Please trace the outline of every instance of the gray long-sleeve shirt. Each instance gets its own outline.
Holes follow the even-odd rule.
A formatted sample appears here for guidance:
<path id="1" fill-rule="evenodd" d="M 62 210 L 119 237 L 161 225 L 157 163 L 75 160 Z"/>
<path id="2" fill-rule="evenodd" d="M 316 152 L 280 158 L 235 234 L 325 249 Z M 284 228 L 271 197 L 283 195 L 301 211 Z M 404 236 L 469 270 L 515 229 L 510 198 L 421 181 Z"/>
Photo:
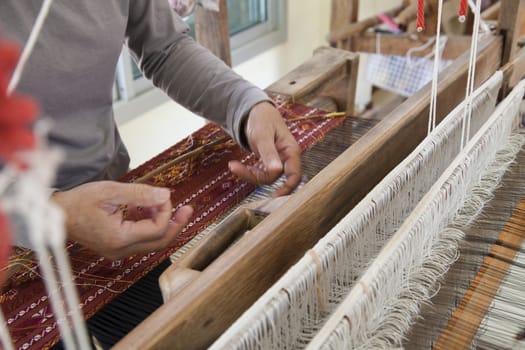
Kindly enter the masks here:
<path id="1" fill-rule="evenodd" d="M 145 76 L 177 102 L 191 110 L 221 125 L 239 142 L 241 138 L 241 121 L 255 104 L 268 98 L 264 92 L 241 78 L 218 59 L 197 44 L 187 35 L 188 27 L 169 7 L 168 0 L 55 0 L 51 8 L 33 53 L 26 66 L 18 91 L 35 97 L 40 104 L 42 115 L 52 119 L 54 124 L 49 136 L 51 144 L 60 146 L 67 154 L 57 174 L 56 188 L 67 189 L 88 181 L 118 178 L 128 169 L 129 157 L 120 137 L 114 120 L 112 106 L 112 91 L 117 61 L 123 45 L 127 42 Z M 23 45 L 26 41 L 42 4 L 42 0 L 0 0 L 0 35 Z M 145 141 L 155 135 L 144 135 Z"/>

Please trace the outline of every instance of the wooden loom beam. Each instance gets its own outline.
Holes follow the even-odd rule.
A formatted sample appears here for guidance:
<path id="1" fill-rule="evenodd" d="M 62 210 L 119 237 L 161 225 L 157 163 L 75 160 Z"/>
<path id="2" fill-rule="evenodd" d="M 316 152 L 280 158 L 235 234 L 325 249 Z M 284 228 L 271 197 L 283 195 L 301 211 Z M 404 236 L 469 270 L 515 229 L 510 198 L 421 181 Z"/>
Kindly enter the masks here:
<path id="1" fill-rule="evenodd" d="M 294 195 L 277 211 L 266 218 L 200 273 L 199 278 L 190 284 L 174 298 L 160 308 L 118 344 L 115 349 L 200 349 L 209 345 L 243 312 L 354 206 L 378 181 L 411 152 L 426 134 L 429 104 L 430 87 L 427 86 L 408 99 L 352 146 L 331 163 Z M 467 52 L 443 72 L 438 91 L 438 121 L 448 114 L 462 99 L 467 78 L 468 56 Z M 496 37 L 491 37 L 480 45 L 476 75 L 477 86 L 489 77 L 500 65 L 501 41 Z"/>
<path id="2" fill-rule="evenodd" d="M 376 15 L 357 21 L 357 14 L 349 18 L 344 16 L 344 12 L 345 6 L 348 6 L 349 1 L 339 0 L 332 0 L 332 14 L 330 26 L 330 33 L 327 38 L 328 42 L 334 47 L 347 49 L 354 52 L 360 51 L 356 47 L 367 29 L 382 23 Z M 393 20 L 402 27 L 408 28 L 411 22 L 415 21 L 417 14 L 417 5 L 416 1 L 403 1 L 401 5 L 385 11 L 384 14 L 395 19 Z M 434 36 L 437 28 L 437 0 L 431 0 L 425 2 L 426 25 L 423 33 L 417 35 L 429 37 Z M 356 13 L 359 4 L 352 4 Z M 344 11 L 336 17 L 333 12 Z"/>
<path id="3" fill-rule="evenodd" d="M 358 18 L 359 0 L 332 0 L 331 7 L 331 14 L 330 27 L 332 32 L 345 25 L 349 23 L 353 23 L 357 22 Z"/>
<path id="4" fill-rule="evenodd" d="M 327 47 L 322 47 L 315 50 L 312 58 L 292 71 L 275 83 L 269 86 L 266 90 L 270 95 L 281 95 L 288 96 L 291 100 L 303 103 L 313 100 L 316 97 L 328 96 L 335 97 L 336 105 L 334 109 L 346 111 L 349 115 L 353 113 L 355 105 L 355 96 L 357 84 L 357 76 L 359 59 L 359 55 L 348 51 L 344 51 Z M 342 83 L 345 86 L 342 97 L 340 88 L 335 94 L 333 87 L 340 87 Z"/>
<path id="5" fill-rule="evenodd" d="M 347 49 L 353 51 L 352 44 L 356 36 L 364 31 L 369 28 L 380 23 L 380 21 L 376 16 L 372 16 L 361 21 L 348 23 L 334 30 L 329 34 L 327 39 L 331 46 Z M 385 14 L 393 18 L 403 10 L 403 6 L 398 6 L 384 12 Z"/>
<path id="6" fill-rule="evenodd" d="M 232 62 L 230 46 L 230 39 L 228 21 L 227 4 L 226 0 L 220 0 L 219 5 L 219 11 L 214 11 L 198 6 L 195 11 L 195 24 L 196 40 L 214 54 L 225 62 L 228 66 L 232 67 Z"/>
<path id="7" fill-rule="evenodd" d="M 525 0 L 501 0 L 501 6 L 500 8 L 498 30 L 499 34 L 503 36 L 504 44 L 503 42 L 502 64 L 505 64 L 513 60 L 518 50 L 518 42 L 524 30 L 522 26 L 525 22 L 523 18 L 525 11 Z"/>
<path id="8" fill-rule="evenodd" d="M 497 2 L 493 4 L 482 13 L 482 19 L 486 21 L 496 20 L 498 19 L 501 8 L 501 2 Z"/>
<path id="9" fill-rule="evenodd" d="M 423 43 L 435 34 L 437 27 L 437 0 L 425 1 L 426 24 L 424 32 L 414 35 L 414 33 L 394 34 L 390 35 L 386 34 L 377 35 L 366 30 L 381 23 L 375 15 L 359 21 L 353 20 L 344 21 L 341 15 L 337 17 L 331 16 L 331 31 L 327 38 L 328 42 L 335 47 L 347 49 L 353 52 L 376 52 L 379 36 L 381 40 L 381 53 L 397 55 L 404 55 L 409 48 L 414 47 L 417 42 Z M 525 9 L 524 0 L 502 0 L 484 11 L 482 15 L 484 20 L 492 20 L 499 16 L 499 34 L 503 35 L 505 39 L 503 57 L 503 63 L 509 62 L 516 52 L 518 39 L 525 33 L 525 20 L 523 20 Z M 403 1 L 402 5 L 389 10 L 384 13 L 394 18 L 395 22 L 406 29 L 416 19 L 417 11 L 417 1 Z M 456 58 L 455 54 L 465 52 L 461 50 L 471 36 L 449 35 L 453 39 L 454 46 L 459 43 L 459 46 L 452 50 L 445 48 L 444 59 Z M 345 0 L 332 0 L 332 11 L 343 8 Z M 472 19 L 472 14 L 467 18 Z"/>
<path id="10" fill-rule="evenodd" d="M 512 61 L 503 66 L 502 70 L 504 75 L 504 78 L 502 88 L 502 97 L 506 96 L 519 81 L 525 78 L 525 48 L 521 48 L 516 54 Z"/>

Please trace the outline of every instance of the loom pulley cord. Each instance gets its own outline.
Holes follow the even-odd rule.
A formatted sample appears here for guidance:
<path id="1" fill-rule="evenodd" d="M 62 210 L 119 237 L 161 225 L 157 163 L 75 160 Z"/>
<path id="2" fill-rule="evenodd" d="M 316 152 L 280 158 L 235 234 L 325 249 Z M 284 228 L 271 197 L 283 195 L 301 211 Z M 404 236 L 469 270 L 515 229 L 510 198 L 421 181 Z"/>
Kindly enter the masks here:
<path id="1" fill-rule="evenodd" d="M 417 5 L 417 20 L 416 27 L 418 32 L 419 32 L 423 31 L 425 26 L 424 11 L 424 0 L 418 0 Z"/>
<path id="2" fill-rule="evenodd" d="M 463 22 L 466 20 L 468 5 L 468 0 L 460 0 L 460 7 L 458 12 L 458 16 L 460 21 Z"/>

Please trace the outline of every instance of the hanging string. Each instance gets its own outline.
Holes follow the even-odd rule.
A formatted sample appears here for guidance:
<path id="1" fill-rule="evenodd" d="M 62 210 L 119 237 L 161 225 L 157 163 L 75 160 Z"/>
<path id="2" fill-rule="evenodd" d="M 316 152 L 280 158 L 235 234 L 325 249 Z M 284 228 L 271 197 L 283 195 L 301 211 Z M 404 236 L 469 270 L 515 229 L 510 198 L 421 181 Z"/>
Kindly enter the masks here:
<path id="1" fill-rule="evenodd" d="M 7 85 L 9 77 L 19 58 L 19 52 L 17 47 L 11 43 L 0 40 L 0 160 L 9 165 L 5 166 L 0 173 L 0 194 L 6 189 L 17 175 L 18 170 L 25 168 L 26 164 L 17 155 L 21 151 L 34 149 L 35 137 L 30 127 L 36 114 L 36 106 L 30 99 L 18 96 L 7 96 Z M 4 267 L 8 265 L 8 257 L 11 245 L 11 233 L 7 216 L 3 215 L 4 209 L 2 204 L 0 212 L 0 285 L 3 283 L 5 275 Z M 0 343 L 3 349 L 9 350 L 13 349 L 12 340 L 3 314 L 0 309 Z"/>
<path id="2" fill-rule="evenodd" d="M 27 101 L 17 96 L 11 96 L 16 89 L 23 73 L 26 64 L 34 49 L 53 0 L 44 0 L 21 56 L 17 63 L 8 85 L 0 85 L 0 107 L 12 107 L 3 109 L 5 122 L 0 121 L 0 132 L 9 135 L 14 133 L 14 137 L 1 139 L 0 155 L 5 153 L 7 161 L 15 159 L 17 178 L 12 196 L 3 199 L 7 208 L 13 212 L 25 213 L 31 207 L 27 220 L 29 231 L 29 238 L 39 259 L 44 283 L 46 287 L 65 348 L 87 350 L 91 348 L 84 321 L 79 308 L 80 304 L 76 292 L 68 258 L 65 252 L 65 236 L 63 214 L 59 207 L 50 202 L 46 189 L 51 182 L 60 157 L 57 151 L 47 149 L 44 141 L 47 132 L 41 132 L 39 139 L 42 144 L 35 147 L 34 134 L 27 127 L 28 123 L 36 114 L 36 108 L 20 108 Z M 9 333 L 2 316 L 0 332 L 4 349 L 12 349 Z M 13 60 L 13 50 L 9 50 L 9 55 L 2 56 L 6 63 L 1 72 L 8 75 L 17 57 Z M 16 137 L 26 134 L 15 132 L 23 129 L 25 133 L 30 132 L 32 142 L 22 142 L 27 147 L 20 147 L 21 143 Z M 31 149 L 24 157 L 24 162 L 17 162 L 13 155 L 23 149 Z M 13 168 L 9 163 L 4 171 Z M 17 121 L 10 124 L 11 118 Z M 56 261 L 56 270 L 52 262 Z"/>
<path id="3" fill-rule="evenodd" d="M 91 348 L 86 327 L 81 313 L 78 307 L 80 303 L 75 287 L 74 279 L 71 273 L 72 269 L 64 247 L 65 235 L 66 235 L 63 224 L 65 221 L 62 210 L 56 206 L 49 208 L 49 214 L 55 216 L 51 222 L 56 222 L 55 227 L 51 227 L 49 233 L 55 233 L 50 242 L 51 248 L 51 252 L 57 261 L 58 275 L 62 283 L 64 297 L 72 320 L 72 324 L 77 345 L 75 349 L 88 350 Z M 55 232 L 61 232 L 57 235 Z"/>
<path id="4" fill-rule="evenodd" d="M 418 0 L 417 5 L 417 19 L 416 28 L 418 32 L 422 32 L 423 31 L 425 26 L 424 9 L 424 0 Z"/>
<path id="5" fill-rule="evenodd" d="M 465 22 L 467 14 L 468 2 L 468 0 L 460 0 L 460 5 L 458 13 L 458 17 L 460 22 Z"/>
<path id="6" fill-rule="evenodd" d="M 433 74 L 431 96 L 429 111 L 428 129 L 427 132 L 429 135 L 436 125 L 437 103 L 438 81 L 439 74 L 439 70 L 441 55 L 441 25 L 443 13 L 443 0 L 439 0 L 438 5 L 437 31 L 436 36 L 434 59 Z"/>
<path id="7" fill-rule="evenodd" d="M 473 98 L 472 94 L 474 89 L 475 83 L 476 60 L 478 45 L 480 24 L 481 12 L 481 0 L 476 0 L 476 7 L 474 13 L 474 21 L 469 63 L 469 68 L 467 77 L 466 96 L 466 106 L 465 108 L 462 126 L 461 149 L 464 148 L 470 138 L 470 125 L 473 107 Z"/>
<path id="8" fill-rule="evenodd" d="M 23 71 L 28 60 L 33 50 L 43 26 L 44 21 L 48 14 L 50 8 L 52 4 L 53 0 L 44 0 L 40 11 L 21 56 L 15 69 L 12 76 L 7 89 L 7 95 L 11 95 L 11 94 L 17 87 L 22 75 Z"/>

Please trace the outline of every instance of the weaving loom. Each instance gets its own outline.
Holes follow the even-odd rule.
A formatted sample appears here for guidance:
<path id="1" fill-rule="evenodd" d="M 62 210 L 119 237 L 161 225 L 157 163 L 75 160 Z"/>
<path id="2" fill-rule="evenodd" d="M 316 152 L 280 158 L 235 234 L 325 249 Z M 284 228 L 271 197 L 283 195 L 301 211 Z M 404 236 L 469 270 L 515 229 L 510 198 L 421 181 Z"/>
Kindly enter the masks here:
<path id="1" fill-rule="evenodd" d="M 341 295 L 345 295 L 352 286 L 366 285 L 366 294 L 383 310 L 396 310 L 395 306 L 389 309 L 385 300 L 374 300 L 386 292 L 375 291 L 373 284 L 356 280 L 378 251 L 396 230 L 410 211 L 409 203 L 418 202 L 417 198 L 425 193 L 424 187 L 433 184 L 432 179 L 440 172 L 439 168 L 427 169 L 424 165 L 427 160 L 437 167 L 436 157 L 442 161 L 441 154 L 430 155 L 444 146 L 456 148 L 458 144 L 448 140 L 445 144 L 423 145 L 395 170 L 341 222 L 299 263 L 250 310 L 216 344 L 216 348 L 300 348 L 309 342 L 324 319 L 341 300 Z M 363 323 L 371 326 L 377 332 L 381 331 L 381 327 L 388 328 L 388 319 L 372 319 L 374 305 L 364 304 L 360 314 L 345 314 L 344 319 L 353 326 L 348 329 L 359 328 Z M 380 340 L 392 341 L 383 344 L 370 340 L 362 346 L 370 348 L 391 348 L 397 343 L 394 339 L 403 335 L 399 328 L 410 323 L 408 315 L 398 315 L 395 319 L 403 324 L 389 323 L 396 330 L 389 335 L 373 334 Z M 438 317 L 436 310 L 446 312 L 445 306 L 451 303 L 431 307 L 431 316 L 422 316 L 421 325 L 428 332 L 434 332 L 439 329 L 433 321 L 443 322 L 446 318 Z M 406 347 L 410 345 L 415 349 L 429 348 L 430 337 L 420 330 L 414 332 Z M 379 271 L 385 271 L 380 285 L 385 288 L 393 288 L 397 281 L 403 281 L 401 277 L 392 279 L 392 272 L 384 265 Z M 523 172 L 515 178 L 510 194 L 514 190 L 513 196 L 519 198 L 519 193 L 523 193 Z M 464 348 L 453 341 L 462 333 L 460 328 L 451 328 L 453 342 L 441 348 Z M 331 344 L 332 348 L 360 347 L 347 342 Z M 414 183 L 414 179 L 407 183 L 411 173 L 429 182 Z M 360 306 L 355 295 L 349 295 L 346 302 Z M 381 261 L 391 265 L 396 260 L 392 258 Z M 416 286 L 412 286 L 409 295 L 417 294 Z M 321 347 L 318 343 L 310 346 L 313 350 Z M 436 132 L 447 135 L 443 127 Z M 413 253 L 406 253 L 399 256 L 417 256 Z M 463 279 L 455 279 L 460 282 L 466 280 L 463 272 Z M 416 249 L 426 250 L 415 244 Z M 491 109 L 485 105 L 481 110 Z M 452 250 L 454 246 L 443 245 Z M 365 316 L 369 321 L 359 320 Z M 420 278 L 427 278 L 424 272 Z M 453 129 L 452 123 L 446 126 Z M 450 158 L 450 153 L 443 158 Z M 466 267 L 459 264 L 459 269 Z M 467 260 L 473 256 L 468 255 Z"/>
<path id="2" fill-rule="evenodd" d="M 459 119 L 465 104 L 455 111 L 402 163 L 393 171 L 297 264 L 225 333 L 212 348 L 217 349 L 274 349 L 302 348 L 315 349 L 370 348 L 431 348 L 456 300 L 461 297 L 477 268 L 472 258 L 484 256 L 479 249 L 473 252 L 462 250 L 464 263 L 455 266 L 456 271 L 468 270 L 448 278 L 456 283 L 451 287 L 446 285 L 437 296 L 438 300 L 426 310 L 407 341 L 403 341 L 422 303 L 428 302 L 435 292 L 435 285 L 456 259 L 458 241 L 489 198 L 495 186 L 524 143 L 523 135 L 512 136 L 507 147 L 505 140 L 521 118 L 519 110 L 525 90 L 523 81 L 498 108 L 488 122 L 442 176 L 437 179 L 459 151 Z M 499 237 L 477 233 L 470 236 L 472 240 L 489 245 L 500 238 L 489 258 L 500 262 L 491 274 L 485 272 L 484 281 L 473 283 L 475 296 L 467 294 L 463 302 L 474 306 L 458 308 L 457 313 L 471 314 L 470 318 L 455 315 L 446 331 L 434 346 L 441 349 L 468 348 L 489 305 L 484 305 L 495 293 L 505 271 L 501 265 L 512 265 L 512 256 L 520 250 L 523 223 L 518 219 L 510 222 L 511 230 Z M 519 302 L 524 296 L 521 280 L 507 285 L 513 299 L 506 308 L 512 312 L 506 316 L 505 310 L 493 313 L 498 317 L 509 318 L 510 329 L 484 327 L 480 331 L 478 344 L 483 348 L 509 347 L 523 339 L 521 323 L 525 313 Z M 488 93 L 493 102 L 499 88 L 498 73 L 478 93 L 477 103 L 484 103 L 477 112 L 480 122 L 491 113 L 490 100 L 480 94 Z M 510 180 L 506 178 L 507 211 L 524 193 L 523 171 Z M 517 278 L 523 277 L 523 266 L 518 261 L 513 267 Z M 486 163 L 488 168 L 487 175 L 475 175 L 484 171 Z M 495 163 L 490 163 L 491 153 L 495 155 Z M 466 197 L 467 204 L 458 210 Z M 505 146 L 496 153 L 499 144 Z M 464 288 L 453 288 L 460 283 Z"/>
<path id="3" fill-rule="evenodd" d="M 271 214 L 258 225 L 250 231 L 250 237 L 243 237 L 220 257 L 198 273 L 198 278 L 192 282 L 173 299 L 169 301 L 120 343 L 117 348 L 137 347 L 142 348 L 203 348 L 219 336 L 234 319 L 261 294 L 271 286 L 271 280 L 275 280 L 347 213 L 385 174 L 407 156 L 424 136 L 426 125 L 423 118 L 427 114 L 430 91 L 428 87 L 410 98 L 381 121 L 376 126 L 318 174 L 276 212 Z M 460 102 L 461 98 L 453 92 L 465 83 L 467 61 L 465 54 L 443 73 L 439 92 L 440 119 Z M 483 81 L 500 66 L 499 55 L 493 55 L 499 50 L 500 42 L 497 37 L 489 37 L 482 44 L 478 58 L 477 83 Z M 315 208 L 325 208 L 321 212 Z"/>
<path id="4" fill-rule="evenodd" d="M 120 343 L 116 348 L 203 348 L 210 345 L 246 307 L 250 305 L 271 286 L 270 280 L 275 280 L 287 270 L 354 206 L 389 171 L 406 158 L 424 137 L 430 90 L 428 85 L 395 109 L 333 162 L 324 169 L 280 207 L 278 211 L 271 214 L 220 256 L 204 268 L 189 273 L 197 272 L 198 277 L 190 282 L 175 298 L 170 300 Z M 456 92 L 464 90 L 468 60 L 465 54 L 458 58 L 440 75 L 438 99 L 439 120 L 452 111 L 463 98 Z M 508 36 L 502 45 L 501 37 L 489 35 L 481 42 L 477 57 L 476 86 L 484 81 L 500 67 L 501 51 L 508 51 Z M 503 91 L 514 85 L 522 72 L 522 57 L 503 68 Z M 269 322 L 263 330 L 244 344 L 260 344 L 256 341 L 265 332 L 270 332 L 275 323 Z M 304 347 L 306 343 L 297 342 L 286 330 L 279 334 L 284 338 L 290 337 L 292 347 Z M 323 262 L 316 261 L 315 266 L 323 266 Z M 471 126 L 473 132 L 480 124 Z M 506 28 L 516 23 L 509 21 Z M 284 315 L 281 319 L 285 324 L 287 319 Z M 279 319 L 279 311 L 274 315 Z"/>
<path id="5" fill-rule="evenodd" d="M 313 331 L 341 300 L 367 265 L 374 257 L 412 210 L 415 205 L 459 151 L 463 104 L 457 108 L 433 132 L 432 137 L 428 137 L 372 191 L 329 233 L 263 297 L 242 317 L 250 320 L 239 320 L 239 325 L 251 325 L 240 334 L 230 335 L 226 333 L 222 339 L 234 339 L 227 345 L 224 340 L 219 340 L 217 348 L 242 348 L 241 344 L 251 344 L 245 348 L 290 348 L 309 341 Z M 476 111 L 480 113 L 477 128 L 488 116 L 493 108 L 501 82 L 501 73 L 486 83 L 479 90 L 475 100 L 477 104 Z M 261 334 L 260 338 L 250 341 L 250 335 Z M 234 325 L 231 332 L 238 327 Z"/>

